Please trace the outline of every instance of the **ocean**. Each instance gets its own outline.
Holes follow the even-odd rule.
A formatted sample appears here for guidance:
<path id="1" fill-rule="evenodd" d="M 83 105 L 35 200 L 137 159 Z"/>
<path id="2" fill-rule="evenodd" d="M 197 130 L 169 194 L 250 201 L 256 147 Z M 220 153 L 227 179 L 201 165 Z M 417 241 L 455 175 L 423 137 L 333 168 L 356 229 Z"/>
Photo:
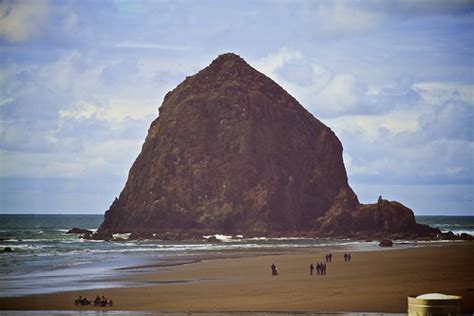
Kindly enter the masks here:
<path id="1" fill-rule="evenodd" d="M 278 253 L 305 249 L 331 249 L 344 248 L 350 251 L 371 250 L 379 250 L 377 241 L 367 242 L 360 240 L 339 239 L 281 238 L 246 238 L 231 239 L 230 236 L 216 235 L 223 243 L 211 243 L 204 241 L 187 242 L 179 241 L 132 241 L 110 242 L 83 240 L 74 234 L 65 234 L 70 228 L 78 227 L 95 231 L 103 220 L 103 215 L 0 215 L 0 250 L 6 247 L 12 248 L 13 252 L 0 252 L 0 297 L 16 296 L 72 290 L 76 290 L 122 286 L 140 286 L 145 284 L 134 284 L 125 277 L 132 273 L 144 273 L 153 269 L 159 269 L 171 265 L 194 262 L 203 258 L 212 258 L 249 255 L 256 252 L 263 253 Z M 417 216 L 417 222 L 440 228 L 443 232 L 468 233 L 474 236 L 474 216 Z M 419 246 L 420 242 L 410 241 L 396 241 L 394 248 Z"/>

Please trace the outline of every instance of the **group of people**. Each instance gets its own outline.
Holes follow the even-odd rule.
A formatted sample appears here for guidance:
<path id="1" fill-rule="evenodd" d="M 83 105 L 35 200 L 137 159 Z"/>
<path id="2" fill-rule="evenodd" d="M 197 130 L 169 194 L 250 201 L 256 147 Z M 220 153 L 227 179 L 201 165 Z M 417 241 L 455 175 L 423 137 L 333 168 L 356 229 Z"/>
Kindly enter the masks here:
<path id="1" fill-rule="evenodd" d="M 325 275 L 326 273 L 326 263 L 318 262 L 317 261 L 316 267 L 317 275 Z M 315 268 L 313 264 L 311 262 L 310 267 L 310 275 L 313 275 L 314 268 Z"/>
<path id="2" fill-rule="evenodd" d="M 344 253 L 344 260 L 350 262 L 351 260 L 351 254 L 349 253 Z"/>
<path id="3" fill-rule="evenodd" d="M 316 274 L 319 275 L 326 275 L 326 271 L 327 267 L 326 263 L 328 263 L 332 262 L 332 253 L 329 253 L 325 255 L 325 263 L 321 262 L 317 262 L 314 266 L 312 262 L 310 265 L 310 275 L 313 275 L 314 270 L 316 270 Z M 275 264 L 273 263 L 272 262 L 271 268 L 272 272 L 272 276 L 277 276 L 278 274 L 278 270 Z M 351 260 L 351 254 L 349 253 L 344 253 L 344 261 L 346 262 L 350 262 Z"/>
<path id="4" fill-rule="evenodd" d="M 101 296 L 97 295 L 94 301 L 94 306 L 113 306 L 113 302 L 112 300 L 105 297 L 106 296 L 99 297 Z"/>
<path id="5" fill-rule="evenodd" d="M 102 296 L 97 295 L 94 301 L 94 306 L 100 307 L 105 306 L 113 306 L 113 302 L 111 299 L 107 298 L 104 296 L 100 297 Z M 84 306 L 88 305 L 92 305 L 91 301 L 89 300 L 85 297 L 79 296 L 79 298 L 75 300 L 75 304 L 76 306 L 80 305 Z"/>

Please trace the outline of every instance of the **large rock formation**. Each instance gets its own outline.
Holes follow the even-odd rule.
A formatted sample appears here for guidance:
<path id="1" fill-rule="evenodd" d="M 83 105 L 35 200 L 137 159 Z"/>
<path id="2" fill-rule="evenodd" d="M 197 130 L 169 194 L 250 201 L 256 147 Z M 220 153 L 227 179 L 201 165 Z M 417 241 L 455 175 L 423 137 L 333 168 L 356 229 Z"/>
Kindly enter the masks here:
<path id="1" fill-rule="evenodd" d="M 175 238 L 189 237 L 194 234 L 215 233 L 258 235 L 286 235 L 290 234 L 323 235 L 355 235 L 359 233 L 436 233 L 416 224 L 412 212 L 399 203 L 382 200 L 373 205 L 361 205 L 349 185 L 342 157 L 342 145 L 332 130 L 315 118 L 279 85 L 247 64 L 243 59 L 233 53 L 220 56 L 207 67 L 184 81 L 166 95 L 159 111 L 159 116 L 151 125 L 141 152 L 132 166 L 125 188 L 106 213 L 104 221 L 96 234 L 96 238 L 110 238 L 110 234 L 130 232 L 147 236 L 170 234 Z"/>

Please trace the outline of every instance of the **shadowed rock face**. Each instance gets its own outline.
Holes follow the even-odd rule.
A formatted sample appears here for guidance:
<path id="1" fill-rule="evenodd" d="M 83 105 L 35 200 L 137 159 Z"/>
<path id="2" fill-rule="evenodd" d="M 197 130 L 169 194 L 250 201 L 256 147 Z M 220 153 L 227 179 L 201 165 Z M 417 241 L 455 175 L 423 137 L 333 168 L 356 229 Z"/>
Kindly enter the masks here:
<path id="1" fill-rule="evenodd" d="M 380 207 L 360 205 L 355 194 L 349 186 L 342 156 L 342 145 L 334 133 L 302 107 L 298 102 L 276 83 L 250 66 L 236 54 L 223 54 L 194 76 L 189 77 L 165 96 L 159 116 L 151 125 L 141 152 L 132 166 L 125 188 L 106 213 L 104 220 L 95 238 L 103 238 L 117 232 L 130 232 L 146 234 L 172 232 L 176 238 L 195 232 L 262 235 L 284 235 L 290 233 L 326 234 L 349 233 L 360 231 L 413 232 L 417 227 L 412 212 L 398 203 L 384 201 Z"/>

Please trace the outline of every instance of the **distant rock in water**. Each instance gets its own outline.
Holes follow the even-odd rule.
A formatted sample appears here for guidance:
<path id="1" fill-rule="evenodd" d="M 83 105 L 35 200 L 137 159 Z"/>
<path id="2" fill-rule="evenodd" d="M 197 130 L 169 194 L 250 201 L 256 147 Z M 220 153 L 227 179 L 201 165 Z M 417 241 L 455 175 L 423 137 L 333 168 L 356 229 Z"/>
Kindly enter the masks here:
<path id="1" fill-rule="evenodd" d="M 196 238 L 205 234 L 223 233 L 227 235 L 266 236 L 297 235 L 320 236 L 337 235 L 350 236 L 391 233 L 426 236 L 435 234 L 440 231 L 416 223 L 412 211 L 399 203 L 382 200 L 375 204 L 361 205 L 349 185 L 342 157 L 342 144 L 332 130 L 317 119 L 276 83 L 250 66 L 239 56 L 229 53 L 220 56 L 207 67 L 196 74 L 187 78 L 173 90 L 166 94 L 157 119 L 151 125 L 141 152 L 131 168 L 127 182 L 119 197 L 112 204 L 94 238 L 109 239 L 113 233 L 131 233 L 137 236 L 154 234 L 155 238 Z"/>
<path id="2" fill-rule="evenodd" d="M 69 234 L 92 234 L 92 231 L 88 230 L 75 227 L 71 229 L 66 233 Z"/>
<path id="3" fill-rule="evenodd" d="M 388 239 L 384 239 L 380 241 L 379 246 L 382 247 L 392 247 L 393 245 L 393 244 L 392 240 Z"/>

